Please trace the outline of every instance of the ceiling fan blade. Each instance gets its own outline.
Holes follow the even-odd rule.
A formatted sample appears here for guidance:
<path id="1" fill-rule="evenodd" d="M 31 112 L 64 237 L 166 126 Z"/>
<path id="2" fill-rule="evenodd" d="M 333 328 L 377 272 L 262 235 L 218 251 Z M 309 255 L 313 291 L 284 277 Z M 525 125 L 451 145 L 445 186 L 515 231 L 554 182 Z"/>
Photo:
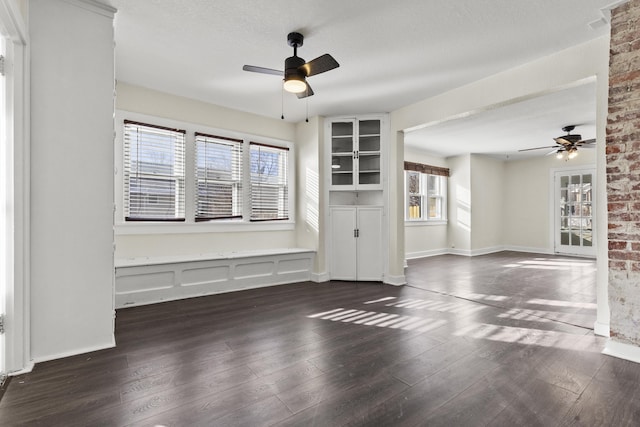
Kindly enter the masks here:
<path id="1" fill-rule="evenodd" d="M 314 95 L 314 93 L 308 82 L 306 82 L 307 90 L 303 92 L 299 93 L 296 94 L 299 99 L 301 99 Z"/>
<path id="2" fill-rule="evenodd" d="M 302 65 L 301 67 L 304 71 L 307 77 L 319 74 L 333 69 L 339 67 L 339 63 L 329 54 L 325 54 L 308 62 Z"/>
<path id="3" fill-rule="evenodd" d="M 590 139 L 586 140 L 579 141 L 575 144 L 578 146 L 583 146 L 587 147 L 591 146 L 596 143 L 596 139 Z"/>
<path id="4" fill-rule="evenodd" d="M 244 65 L 243 68 L 244 71 L 255 72 L 265 74 L 270 74 L 274 75 L 283 76 L 284 72 L 282 71 L 268 68 L 255 66 L 248 65 Z"/>
<path id="5" fill-rule="evenodd" d="M 562 137 L 557 137 L 559 138 L 553 138 L 556 142 L 557 144 L 566 145 L 570 145 L 574 144 L 570 141 Z"/>
<path id="6" fill-rule="evenodd" d="M 545 156 L 549 156 L 553 154 L 556 154 L 564 152 L 565 150 L 561 148 L 562 149 L 555 149 L 555 148 L 549 152 L 545 154 Z"/>
<path id="7" fill-rule="evenodd" d="M 521 149 L 517 151 L 520 152 L 536 150 L 540 149 L 557 148 L 555 149 L 559 148 L 556 146 L 542 146 L 544 147 L 540 147 L 525 149 Z"/>

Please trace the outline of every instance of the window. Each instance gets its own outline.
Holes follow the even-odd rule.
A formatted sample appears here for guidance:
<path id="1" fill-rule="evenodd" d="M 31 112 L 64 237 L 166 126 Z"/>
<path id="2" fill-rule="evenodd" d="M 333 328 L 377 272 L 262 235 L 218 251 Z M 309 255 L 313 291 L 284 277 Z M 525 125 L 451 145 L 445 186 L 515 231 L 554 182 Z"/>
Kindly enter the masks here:
<path id="1" fill-rule="evenodd" d="M 130 121 L 125 120 L 124 125 L 124 212 L 126 221 L 185 221 L 185 131 Z"/>
<path id="2" fill-rule="evenodd" d="M 259 143 L 250 142 L 250 180 L 251 204 L 250 221 L 277 220 L 289 220 L 288 204 L 288 187 L 287 182 L 288 172 L 288 149 Z"/>
<path id="3" fill-rule="evenodd" d="M 242 178 L 243 140 L 203 134 L 195 133 L 195 150 L 196 200 L 195 221 L 203 221 L 217 219 L 242 219 Z"/>
<path id="4" fill-rule="evenodd" d="M 405 219 L 408 221 L 446 221 L 447 185 L 447 177 L 449 173 L 448 169 L 413 163 L 405 162 L 405 194 Z"/>
<path id="5" fill-rule="evenodd" d="M 147 233 L 196 233 L 206 229 L 207 231 L 292 229 L 293 225 L 292 197 L 294 166 L 288 162 L 292 147 L 289 142 L 249 135 L 134 113 L 119 111 L 116 116 L 121 125 L 118 129 L 116 160 L 122 162 L 122 173 L 115 173 L 115 181 L 118 189 L 116 211 L 118 224 L 129 223 L 116 231 L 125 234 Z M 182 222 L 188 224 L 171 226 L 167 222 Z"/>

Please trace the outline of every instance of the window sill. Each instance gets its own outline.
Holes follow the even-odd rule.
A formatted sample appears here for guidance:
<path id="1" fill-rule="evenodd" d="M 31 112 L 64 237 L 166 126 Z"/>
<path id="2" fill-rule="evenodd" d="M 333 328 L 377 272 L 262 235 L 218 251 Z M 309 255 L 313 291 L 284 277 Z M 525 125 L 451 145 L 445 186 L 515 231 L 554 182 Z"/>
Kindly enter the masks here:
<path id="1" fill-rule="evenodd" d="M 256 222 L 236 221 L 226 221 L 207 222 L 183 222 L 179 223 L 165 222 L 139 222 L 117 223 L 114 228 L 115 235 L 137 235 L 160 234 L 180 234 L 203 233 L 230 232 L 283 231 L 294 230 L 295 226 L 295 222 L 291 221 L 275 221 L 271 222 L 267 221 Z"/>
<path id="2" fill-rule="evenodd" d="M 446 225 L 448 224 L 448 220 L 414 220 L 408 221 L 410 220 L 405 220 L 405 226 L 429 226 Z"/>

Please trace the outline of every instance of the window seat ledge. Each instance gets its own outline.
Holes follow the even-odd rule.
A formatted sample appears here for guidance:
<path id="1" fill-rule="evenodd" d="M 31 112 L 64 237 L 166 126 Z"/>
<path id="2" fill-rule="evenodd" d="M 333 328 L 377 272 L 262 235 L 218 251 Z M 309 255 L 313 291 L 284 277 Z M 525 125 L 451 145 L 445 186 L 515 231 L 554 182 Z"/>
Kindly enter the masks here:
<path id="1" fill-rule="evenodd" d="M 120 258 L 115 258 L 115 267 L 131 267 L 153 265 L 203 261 L 218 260 L 228 260 L 232 259 L 278 255 L 295 254 L 314 254 L 315 250 L 300 248 L 276 248 L 274 249 L 233 251 L 214 253 L 204 253 L 183 255 L 165 256 L 140 257 Z"/>

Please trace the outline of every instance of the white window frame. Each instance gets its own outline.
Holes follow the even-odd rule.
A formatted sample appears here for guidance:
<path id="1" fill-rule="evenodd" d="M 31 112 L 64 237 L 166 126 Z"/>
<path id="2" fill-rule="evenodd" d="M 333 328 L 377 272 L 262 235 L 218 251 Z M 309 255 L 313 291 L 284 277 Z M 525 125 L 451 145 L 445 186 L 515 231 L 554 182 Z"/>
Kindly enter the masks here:
<path id="1" fill-rule="evenodd" d="M 244 144 L 243 140 L 201 133 L 195 133 L 195 160 L 194 164 L 195 182 L 195 222 L 226 220 L 235 219 L 242 220 L 245 204 L 243 198 L 244 188 L 243 184 L 245 164 L 243 155 Z M 224 215 L 215 213 L 201 206 L 200 202 L 214 204 L 219 200 L 219 192 L 206 190 L 206 197 L 201 197 L 200 186 L 209 184 L 226 186 L 231 188 L 230 213 Z M 218 167 L 208 167 L 206 163 L 208 159 L 215 161 L 215 156 L 207 156 L 208 149 L 219 150 L 220 148 L 228 149 L 229 156 L 228 171 L 218 163 Z M 204 169 L 200 163 L 201 149 L 204 149 Z"/>
<path id="2" fill-rule="evenodd" d="M 268 231 L 295 230 L 295 155 L 293 142 L 202 125 L 122 110 L 116 110 L 115 170 L 115 195 L 116 205 L 114 210 L 115 235 L 167 234 L 183 234 L 217 232 Z M 195 222 L 196 201 L 195 196 L 196 187 L 195 168 L 195 133 L 201 133 L 243 140 L 243 173 L 242 188 L 250 189 L 249 165 L 250 157 L 250 141 L 257 142 L 289 149 L 287 184 L 289 194 L 288 201 L 289 220 L 259 221 L 250 221 L 250 206 L 249 191 L 243 191 L 243 219 L 219 219 Z M 123 137 L 124 119 L 184 130 L 186 131 L 186 150 L 185 163 L 186 167 L 185 190 L 185 222 L 142 221 L 128 222 L 124 220 L 124 197 L 123 158 L 124 150 Z"/>
<path id="3" fill-rule="evenodd" d="M 445 175 L 429 174 L 417 171 L 404 170 L 405 186 L 405 200 L 404 204 L 405 208 L 405 224 L 446 224 L 448 220 L 447 215 L 448 186 L 448 180 Z M 410 218 L 410 196 L 416 196 L 421 198 L 421 208 L 419 217 L 415 218 Z M 441 216 L 437 218 L 430 218 L 428 214 L 429 199 L 436 199 L 440 200 L 441 212 Z M 411 174 L 419 174 L 420 191 L 417 193 L 409 193 L 409 178 Z M 437 179 L 438 187 L 437 191 L 429 191 L 428 186 L 428 181 L 429 177 L 433 177 Z"/>
<path id="4" fill-rule="evenodd" d="M 164 127 L 149 123 L 125 120 L 122 126 L 129 129 L 131 139 L 127 140 L 125 131 L 125 140 L 123 148 L 125 161 L 124 165 L 125 221 L 185 221 L 185 151 L 186 136 L 184 130 Z M 173 184 L 173 191 L 171 195 L 173 199 L 172 215 L 159 215 L 154 220 L 154 214 L 132 214 L 131 209 L 131 181 L 135 179 L 148 182 L 153 181 Z M 145 170 L 144 163 L 139 157 L 144 157 L 143 151 L 156 157 L 161 156 L 165 159 L 168 153 L 172 163 L 157 162 L 146 162 L 146 166 L 154 165 L 157 170 Z M 151 188 L 155 187 L 155 195 L 151 192 L 150 198 L 164 198 L 163 194 L 158 195 L 158 189 L 157 184 L 152 184 Z M 159 168 L 170 166 L 170 171 L 163 171 Z M 166 146 L 167 139 L 173 144 L 170 148 Z M 138 198 L 138 204 L 142 204 L 143 198 Z M 134 145 L 137 153 L 133 153 Z M 170 154 L 165 149 L 169 148 Z M 138 136 L 142 134 L 142 139 Z M 161 141 L 163 145 L 157 143 Z M 126 152 L 129 148 L 130 152 Z"/>
<path id="5" fill-rule="evenodd" d="M 270 220 L 281 221 L 289 219 L 289 210 L 288 201 L 290 196 L 286 176 L 291 160 L 289 156 L 289 149 L 285 147 L 269 145 L 252 141 L 250 143 L 250 184 L 250 221 L 268 221 Z M 254 166 L 258 167 L 251 156 L 255 151 L 259 155 L 263 151 L 268 155 L 277 155 L 277 171 L 276 175 L 269 173 L 265 175 L 261 172 L 257 173 L 253 170 Z M 261 195 L 262 189 L 274 190 L 277 195 L 275 201 L 276 218 L 269 219 L 262 216 L 265 215 L 265 204 L 272 202 L 269 197 L 265 198 Z M 257 197 L 260 200 L 254 201 Z"/>

